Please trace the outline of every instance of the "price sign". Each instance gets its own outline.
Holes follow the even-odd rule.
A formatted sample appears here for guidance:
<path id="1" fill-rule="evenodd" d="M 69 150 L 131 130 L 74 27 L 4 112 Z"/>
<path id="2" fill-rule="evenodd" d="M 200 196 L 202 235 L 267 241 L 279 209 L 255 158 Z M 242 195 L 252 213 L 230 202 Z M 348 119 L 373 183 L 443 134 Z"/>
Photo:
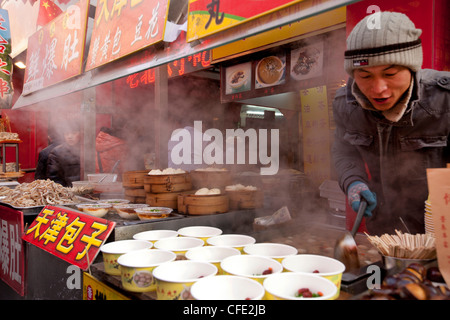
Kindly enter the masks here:
<path id="1" fill-rule="evenodd" d="M 94 260 L 99 251 L 100 247 L 112 231 L 115 225 L 115 222 L 91 216 L 64 208 L 50 206 L 46 206 L 35 219 L 23 236 L 23 240 L 27 241 L 48 252 L 84 270 L 86 270 Z"/>

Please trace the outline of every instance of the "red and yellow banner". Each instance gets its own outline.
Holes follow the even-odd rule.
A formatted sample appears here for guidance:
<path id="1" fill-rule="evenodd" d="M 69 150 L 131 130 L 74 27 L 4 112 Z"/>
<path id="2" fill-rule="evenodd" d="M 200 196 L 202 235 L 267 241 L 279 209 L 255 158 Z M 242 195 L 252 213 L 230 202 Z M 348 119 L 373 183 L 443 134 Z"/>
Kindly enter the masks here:
<path id="1" fill-rule="evenodd" d="M 217 0 L 189 0 L 187 39 L 188 42 L 208 36 L 218 32 L 235 26 L 247 21 L 296 3 L 304 0 L 249 0 L 245 1 L 239 0 L 229 0 L 225 1 Z"/>
<path id="2" fill-rule="evenodd" d="M 82 65 L 84 54 L 87 20 L 87 16 L 89 4 L 89 0 L 81 0 L 76 4 L 72 5 L 62 14 L 61 14 L 31 36 L 28 41 L 27 56 L 27 66 L 24 79 L 23 94 L 24 95 L 60 82 L 80 74 L 82 70 Z"/>
<path id="3" fill-rule="evenodd" d="M 86 67 L 86 71 L 95 68 L 120 58 L 144 48 L 161 41 L 164 39 L 165 27 L 169 5 L 169 0 L 98 0 L 95 17 L 94 25 Z"/>
<path id="4" fill-rule="evenodd" d="M 112 231 L 115 225 L 115 222 L 91 216 L 64 208 L 50 206 L 46 206 L 40 213 L 26 231 L 23 237 L 24 240 L 58 257 L 67 262 L 86 270 L 95 259 L 99 251 L 100 247 Z"/>

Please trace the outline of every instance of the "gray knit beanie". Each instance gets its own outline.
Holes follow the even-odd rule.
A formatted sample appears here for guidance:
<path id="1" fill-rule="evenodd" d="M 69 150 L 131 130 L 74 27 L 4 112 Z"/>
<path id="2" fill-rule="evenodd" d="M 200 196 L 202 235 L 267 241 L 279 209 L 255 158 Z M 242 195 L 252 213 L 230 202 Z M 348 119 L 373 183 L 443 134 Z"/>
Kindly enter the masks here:
<path id="1" fill-rule="evenodd" d="M 422 29 L 416 29 L 414 24 L 405 14 L 394 12 L 377 12 L 362 19 L 352 30 L 347 39 L 347 49 L 345 56 L 344 68 L 349 75 L 353 77 L 353 70 L 360 67 L 367 67 L 383 65 L 399 65 L 407 67 L 413 71 L 417 71 L 422 67 L 423 58 L 421 41 L 419 37 L 422 33 Z"/>

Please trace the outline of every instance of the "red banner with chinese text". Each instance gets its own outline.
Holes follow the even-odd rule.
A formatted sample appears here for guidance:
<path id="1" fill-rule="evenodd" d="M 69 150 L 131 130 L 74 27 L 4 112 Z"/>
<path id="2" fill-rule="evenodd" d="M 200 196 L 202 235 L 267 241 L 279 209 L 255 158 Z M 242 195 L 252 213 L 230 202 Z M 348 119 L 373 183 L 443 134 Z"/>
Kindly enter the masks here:
<path id="1" fill-rule="evenodd" d="M 22 94 L 25 95 L 35 91 L 52 85 L 81 74 L 84 55 L 85 41 L 87 22 L 87 16 L 89 4 L 89 0 L 81 0 L 76 4 L 72 5 L 62 14 L 61 14 L 31 36 L 28 41 L 26 69 Z"/>
<path id="2" fill-rule="evenodd" d="M 50 253 L 67 262 L 86 270 L 98 254 L 100 247 L 110 234 L 115 226 L 115 222 L 76 212 L 65 208 L 61 208 L 50 206 L 46 206 L 40 213 L 25 232 L 22 239 Z"/>
<path id="3" fill-rule="evenodd" d="M 246 1 L 238 0 L 229 0 L 225 1 L 215 0 L 189 0 L 187 41 L 190 42 L 238 25 L 246 21 L 256 18 L 260 16 L 296 3 L 304 0 L 273 0 L 269 1 L 263 0 L 250 0 Z"/>
<path id="4" fill-rule="evenodd" d="M 13 70 L 12 61 L 10 54 L 12 50 L 10 25 L 8 11 L 0 8 L 0 109 L 7 109 L 11 108 L 11 104 L 13 96 L 12 74 Z"/>
<path id="5" fill-rule="evenodd" d="M 96 11 L 94 24 L 86 67 L 86 70 L 90 70 L 125 56 L 156 43 L 160 42 L 164 39 L 165 25 L 168 13 L 169 4 L 169 0 L 124 0 L 120 1 L 110 0 L 98 0 Z"/>
<path id="6" fill-rule="evenodd" d="M 22 212 L 7 207 L 1 206 L 0 211 L 0 262 L 1 266 L 0 271 L 0 279 L 2 280 L 23 297 L 25 293 L 25 287 L 24 248 L 22 238 L 24 221 Z"/>

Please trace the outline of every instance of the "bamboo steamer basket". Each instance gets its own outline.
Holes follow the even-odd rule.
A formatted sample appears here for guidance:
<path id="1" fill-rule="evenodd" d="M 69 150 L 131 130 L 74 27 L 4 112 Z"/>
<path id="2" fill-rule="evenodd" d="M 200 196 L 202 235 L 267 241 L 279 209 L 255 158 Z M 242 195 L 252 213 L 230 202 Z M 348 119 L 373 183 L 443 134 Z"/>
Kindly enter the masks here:
<path id="1" fill-rule="evenodd" d="M 138 197 L 146 197 L 146 193 L 144 188 L 143 187 L 141 188 L 124 188 L 124 192 L 125 196 Z"/>
<path id="2" fill-rule="evenodd" d="M 130 196 L 125 195 L 124 197 L 125 199 L 130 201 L 132 203 L 141 204 L 145 204 L 146 202 L 146 197 Z"/>
<path id="3" fill-rule="evenodd" d="M 202 187 L 211 188 L 218 188 L 222 189 L 226 186 L 232 184 L 232 177 L 229 171 L 224 170 L 212 171 L 206 171 L 208 170 L 203 171 L 199 169 L 190 172 L 191 177 L 193 186 L 194 189 L 198 189 Z"/>
<path id="4" fill-rule="evenodd" d="M 151 206 L 154 207 L 168 207 L 174 209 L 178 209 L 178 196 L 180 192 L 168 192 L 164 193 L 146 193 L 146 203 Z M 180 194 L 192 192 L 190 191 L 184 191 L 186 192 L 181 192 L 182 193 Z"/>
<path id="5" fill-rule="evenodd" d="M 149 170 L 139 170 L 137 171 L 128 171 L 123 173 L 122 176 L 122 181 L 124 188 L 143 188 L 144 184 L 144 177 L 148 175 Z"/>
<path id="6" fill-rule="evenodd" d="M 148 175 L 144 177 L 144 188 L 147 193 L 159 193 L 176 192 L 187 191 L 192 189 L 192 184 L 190 176 L 188 173 L 182 173 L 180 174 L 156 175 Z"/>
<path id="7" fill-rule="evenodd" d="M 230 205 L 230 209 L 234 210 L 239 209 L 252 209 L 259 208 L 263 207 L 263 203 L 264 199 L 263 192 L 260 190 L 237 190 L 235 191 L 227 191 L 226 193 L 229 197 Z"/>
<path id="8" fill-rule="evenodd" d="M 178 194 L 178 212 L 191 215 L 207 215 L 220 213 L 224 213 L 229 211 L 229 198 L 227 194 L 208 195 L 182 194 Z"/>

